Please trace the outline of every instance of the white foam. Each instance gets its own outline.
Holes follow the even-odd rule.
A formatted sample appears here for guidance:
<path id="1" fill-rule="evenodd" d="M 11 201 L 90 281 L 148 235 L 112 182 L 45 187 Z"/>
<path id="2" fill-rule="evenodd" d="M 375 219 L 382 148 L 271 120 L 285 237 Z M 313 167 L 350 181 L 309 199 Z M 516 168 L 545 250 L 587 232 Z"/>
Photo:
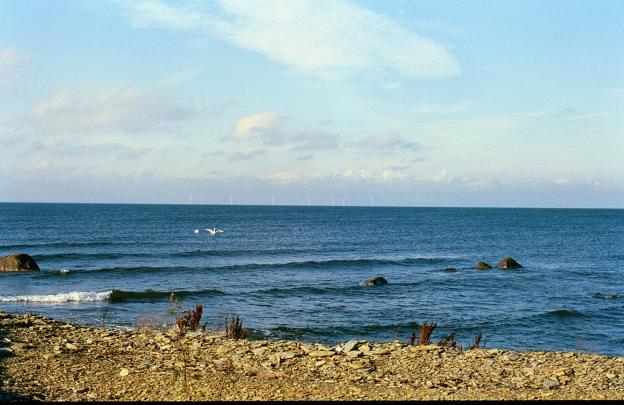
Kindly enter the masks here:
<path id="1" fill-rule="evenodd" d="M 112 290 L 108 291 L 100 292 L 73 292 L 45 295 L 24 295 L 4 296 L 0 296 L 0 302 L 48 302 L 52 303 L 57 302 L 87 302 L 104 301 L 109 299 L 112 293 Z"/>
<path id="2" fill-rule="evenodd" d="M 64 269 L 60 269 L 56 272 L 58 272 L 58 274 L 65 275 L 70 273 L 70 270 Z"/>

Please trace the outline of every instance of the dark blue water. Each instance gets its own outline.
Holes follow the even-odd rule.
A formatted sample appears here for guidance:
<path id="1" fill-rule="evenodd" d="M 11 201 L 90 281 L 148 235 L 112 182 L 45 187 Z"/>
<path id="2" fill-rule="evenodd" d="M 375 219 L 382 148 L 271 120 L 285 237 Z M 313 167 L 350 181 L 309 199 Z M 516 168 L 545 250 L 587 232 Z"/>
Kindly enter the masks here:
<path id="1" fill-rule="evenodd" d="M 0 204 L 0 255 L 22 252 L 32 255 L 41 267 L 40 273 L 0 273 L 0 310 L 20 312 L 35 312 L 65 320 L 130 328 L 147 319 L 166 319 L 169 292 L 175 292 L 183 310 L 201 302 L 209 329 L 228 316 L 239 314 L 252 336 L 273 339 L 295 339 L 332 344 L 354 338 L 381 342 L 397 339 L 407 342 L 410 334 L 426 321 L 438 323 L 431 340 L 436 341 L 454 331 L 460 344 L 469 345 L 475 335 L 482 332 L 486 347 L 531 350 L 585 351 L 619 355 L 624 353 L 624 210 L 443 208 L 233 206 L 45 204 Z M 512 256 L 525 267 L 514 270 L 475 270 L 473 264 L 483 260 L 495 266 L 504 256 Z M 362 280 L 379 275 L 389 280 L 389 285 L 370 287 L 360 285 Z M 212 237 L 203 229 L 216 226 L 225 231 Z M 443 272 L 446 267 L 456 267 L 457 273 Z"/>

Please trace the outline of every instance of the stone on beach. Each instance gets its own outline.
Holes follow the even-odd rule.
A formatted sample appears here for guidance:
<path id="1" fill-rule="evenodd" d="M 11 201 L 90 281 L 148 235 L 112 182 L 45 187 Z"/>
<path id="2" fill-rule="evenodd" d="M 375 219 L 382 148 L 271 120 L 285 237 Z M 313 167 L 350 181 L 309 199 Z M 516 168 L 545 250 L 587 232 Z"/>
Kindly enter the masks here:
<path id="1" fill-rule="evenodd" d="M 30 256 L 22 253 L 18 253 L 0 257 L 0 272 L 18 272 L 35 271 L 39 271 L 40 269 L 38 265 L 34 259 Z"/>

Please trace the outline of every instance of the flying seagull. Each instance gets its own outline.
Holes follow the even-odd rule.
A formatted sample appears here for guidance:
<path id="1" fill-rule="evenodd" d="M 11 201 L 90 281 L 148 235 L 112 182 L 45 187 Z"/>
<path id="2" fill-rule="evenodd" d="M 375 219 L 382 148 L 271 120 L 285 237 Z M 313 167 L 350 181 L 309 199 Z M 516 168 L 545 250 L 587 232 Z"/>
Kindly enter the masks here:
<path id="1" fill-rule="evenodd" d="M 207 228 L 205 229 L 211 234 L 209 235 L 214 236 L 218 233 L 222 233 L 224 231 L 219 229 L 218 229 L 215 227 L 211 228 L 213 229 Z"/>

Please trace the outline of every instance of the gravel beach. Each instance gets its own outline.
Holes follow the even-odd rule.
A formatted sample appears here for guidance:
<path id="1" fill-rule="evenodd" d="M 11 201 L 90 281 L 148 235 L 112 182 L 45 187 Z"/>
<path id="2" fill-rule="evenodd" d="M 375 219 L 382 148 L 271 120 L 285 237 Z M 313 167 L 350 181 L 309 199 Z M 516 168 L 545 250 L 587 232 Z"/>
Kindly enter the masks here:
<path id="1" fill-rule="evenodd" d="M 350 341 L 333 347 L 289 341 L 232 340 L 219 335 L 192 332 L 180 337 L 175 333 L 127 331 L 72 324 L 32 314 L 0 313 L 0 374 L 2 381 L 0 400 L 87 401 L 236 400 L 404 400 L 589 399 L 624 399 L 624 358 L 572 352 L 521 352 L 484 348 L 463 351 L 435 345 L 411 346 L 404 342 L 377 343 L 364 341 Z"/>

